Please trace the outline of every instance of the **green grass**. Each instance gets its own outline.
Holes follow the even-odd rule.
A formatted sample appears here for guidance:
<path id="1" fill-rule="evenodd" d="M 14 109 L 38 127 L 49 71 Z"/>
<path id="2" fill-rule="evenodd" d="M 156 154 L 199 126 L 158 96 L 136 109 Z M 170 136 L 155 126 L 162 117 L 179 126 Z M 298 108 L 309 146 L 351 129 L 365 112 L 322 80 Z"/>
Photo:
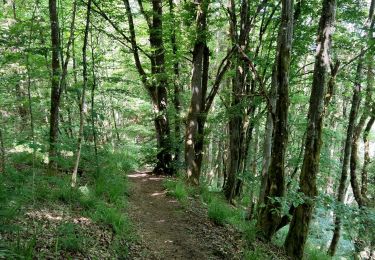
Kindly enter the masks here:
<path id="1" fill-rule="evenodd" d="M 223 225 L 229 223 L 229 221 L 232 216 L 233 212 L 229 205 L 223 201 L 217 198 L 211 200 L 211 201 L 208 205 L 208 217 L 215 223 L 219 225 Z"/>
<path id="2" fill-rule="evenodd" d="M 130 233 L 131 229 L 130 230 L 131 226 L 128 218 L 125 217 L 124 213 L 119 210 L 116 208 L 104 203 L 99 203 L 95 209 L 95 211 L 92 211 L 91 215 L 93 219 L 94 220 L 109 226 L 115 233 L 116 234 L 121 236 L 121 237 L 125 236 Z"/>
<path id="3" fill-rule="evenodd" d="M 305 251 L 304 253 L 306 260 L 330 260 L 333 258 L 326 254 L 326 249 L 321 250 L 323 249 L 314 248 L 312 245 L 311 246 L 308 242 L 305 247 Z"/>
<path id="4" fill-rule="evenodd" d="M 244 259 L 247 260 L 254 260 L 265 259 L 269 259 L 269 255 L 261 248 L 256 248 L 253 250 L 246 250 L 244 254 Z"/>
<path id="5" fill-rule="evenodd" d="M 72 252 L 84 252 L 86 239 L 82 234 L 82 233 L 77 226 L 72 223 L 64 223 L 58 227 L 57 234 L 56 244 L 56 248 L 60 250 Z"/>
<path id="6" fill-rule="evenodd" d="M 181 202 L 185 202 L 188 199 L 189 195 L 189 191 L 185 184 L 183 180 L 179 179 L 166 179 L 163 184 L 163 185 L 167 190 L 167 195 L 169 195 L 175 198 Z"/>
<path id="7" fill-rule="evenodd" d="M 94 163 L 87 163 L 87 154 L 83 155 L 82 164 L 84 171 L 83 179 L 79 180 L 77 188 L 71 188 L 70 183 L 70 174 L 59 173 L 55 176 L 48 176 L 38 163 L 33 170 L 30 164 L 31 160 L 29 155 L 24 154 L 10 157 L 5 172 L 0 175 L 0 233 L 5 232 L 13 237 L 17 237 L 17 232 L 21 232 L 18 240 L 0 241 L 0 258 L 15 259 L 30 259 L 43 257 L 40 252 L 36 253 L 35 249 L 38 240 L 21 234 L 25 231 L 13 220 L 22 219 L 25 215 L 25 210 L 31 209 L 35 210 L 40 209 L 55 210 L 53 209 L 68 211 L 68 215 L 88 217 L 97 225 L 113 230 L 113 238 L 108 249 L 115 256 L 122 259 L 126 257 L 127 249 L 127 242 L 135 237 L 130 222 L 126 215 L 127 185 L 125 173 L 137 165 L 133 156 L 125 154 L 118 154 L 102 149 L 99 155 L 99 168 L 97 169 Z M 57 229 L 50 232 L 56 232 L 53 243 L 55 243 L 53 251 L 57 254 L 61 252 L 86 252 L 89 243 L 96 243 L 94 238 L 86 236 L 79 225 L 64 222 L 58 225 Z M 33 227 L 26 227 L 28 234 L 34 234 Z M 36 232 L 40 223 L 36 223 Z"/>

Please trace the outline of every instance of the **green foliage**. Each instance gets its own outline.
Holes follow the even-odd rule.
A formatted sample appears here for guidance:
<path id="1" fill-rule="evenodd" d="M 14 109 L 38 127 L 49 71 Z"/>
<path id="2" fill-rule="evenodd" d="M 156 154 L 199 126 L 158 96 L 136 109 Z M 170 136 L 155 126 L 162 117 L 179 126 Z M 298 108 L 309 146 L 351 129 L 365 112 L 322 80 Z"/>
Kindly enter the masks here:
<path id="1" fill-rule="evenodd" d="M 77 226 L 72 223 L 64 223 L 58 227 L 57 234 L 56 243 L 56 247 L 61 250 L 73 252 L 82 252 L 84 251 L 85 241 L 86 239 L 81 233 Z"/>
<path id="2" fill-rule="evenodd" d="M 92 215 L 93 219 L 111 227 L 113 231 L 121 236 L 125 236 L 130 233 L 130 224 L 129 219 L 125 217 L 124 213 L 117 209 L 107 204 L 103 203 L 99 203 L 95 209 L 96 210 L 92 212 Z"/>
<path id="3" fill-rule="evenodd" d="M 208 205 L 208 217 L 216 223 L 216 224 L 221 225 L 228 223 L 230 216 L 231 218 L 232 212 L 229 206 L 224 202 L 218 199 L 213 199 Z"/>
<path id="4" fill-rule="evenodd" d="M 316 248 L 311 245 L 312 244 L 307 244 L 306 247 L 305 254 L 305 258 L 308 260 L 330 260 L 333 258 L 329 256 L 326 253 L 327 250 L 323 250 L 320 248 Z"/>
<path id="5" fill-rule="evenodd" d="M 9 259 L 34 259 L 35 253 L 36 238 L 34 237 L 28 240 L 24 241 L 22 241 L 18 234 L 16 241 L 10 244 L 10 245 L 7 249 L 3 251 L 4 256 Z M 0 252 L 0 258 L 1 256 L 1 250 Z"/>
<path id="6" fill-rule="evenodd" d="M 42 257 L 41 253 L 34 251 L 37 241 L 31 237 L 21 239 L 21 234 L 24 230 L 15 220 L 24 217 L 26 210 L 63 208 L 72 214 L 80 214 L 93 220 L 96 225 L 102 225 L 111 229 L 114 233 L 113 242 L 108 249 L 115 255 L 124 258 L 127 253 L 127 246 L 125 242 L 133 237 L 130 221 L 126 216 L 125 211 L 127 195 L 127 183 L 124 170 L 129 171 L 137 164 L 133 156 L 127 157 L 126 153 L 119 154 L 111 152 L 102 152 L 99 157 L 99 170 L 95 169 L 95 165 L 84 165 L 84 175 L 80 182 L 81 186 L 73 189 L 70 185 L 71 175 L 63 175 L 49 176 L 42 173 L 44 169 L 34 168 L 20 163 L 18 157 L 10 157 L 17 162 L 18 169 L 13 167 L 9 164 L 4 173 L 0 174 L 0 232 L 5 232 L 14 236 L 20 233 L 18 241 L 6 241 L 0 244 L 0 256 L 10 259 L 32 259 L 36 257 Z M 54 249 L 56 253 L 63 252 L 79 252 L 84 254 L 93 242 L 92 238 L 88 238 L 80 226 L 67 221 L 57 226 Z"/>
<path id="7" fill-rule="evenodd" d="M 250 260 L 267 259 L 269 257 L 268 255 L 263 249 L 259 248 L 255 248 L 254 250 L 246 250 L 244 254 L 244 259 L 246 260 Z"/>
<path id="8" fill-rule="evenodd" d="M 167 189 L 167 194 L 177 199 L 181 202 L 183 202 L 187 200 L 189 196 L 189 193 L 187 188 L 183 180 L 179 179 L 175 180 L 176 179 L 167 179 L 163 182 L 163 186 Z"/>
<path id="9" fill-rule="evenodd" d="M 256 221 L 249 221 L 251 222 L 246 222 L 243 229 L 244 238 L 248 245 L 251 245 L 256 239 Z"/>

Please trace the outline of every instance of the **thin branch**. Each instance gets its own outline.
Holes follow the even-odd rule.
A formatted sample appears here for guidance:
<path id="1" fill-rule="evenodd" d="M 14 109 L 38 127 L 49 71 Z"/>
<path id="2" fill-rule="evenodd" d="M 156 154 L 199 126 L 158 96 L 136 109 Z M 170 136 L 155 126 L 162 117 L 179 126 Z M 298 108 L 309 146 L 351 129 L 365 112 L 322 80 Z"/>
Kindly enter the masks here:
<path id="1" fill-rule="evenodd" d="M 93 3 L 97 9 L 92 8 L 93 11 L 98 14 L 108 22 L 116 31 L 118 33 L 128 42 L 131 44 L 132 44 L 132 36 L 130 36 L 130 38 L 126 35 L 125 34 L 122 29 L 118 27 L 115 23 L 100 7 L 94 0 Z M 151 60 L 151 56 L 145 51 L 140 47 L 137 44 L 136 49 L 138 50 Z"/>
<path id="2" fill-rule="evenodd" d="M 153 29 L 152 28 L 152 25 L 150 17 L 145 11 L 143 5 L 142 0 L 137 0 L 140 10 L 141 13 L 144 17 L 147 23 L 149 30 Z"/>
<path id="3" fill-rule="evenodd" d="M 256 69 L 254 64 L 250 58 L 246 55 L 240 46 L 236 45 L 237 48 L 243 59 L 243 60 L 247 62 L 253 74 L 255 79 L 259 84 L 260 88 L 260 92 L 261 92 L 263 97 L 266 99 L 266 104 L 268 109 L 272 114 L 272 106 L 266 90 L 262 79 L 259 75 L 258 71 Z"/>
<path id="4" fill-rule="evenodd" d="M 233 54 L 236 47 L 234 46 L 228 53 L 225 57 L 221 62 L 219 66 L 215 81 L 212 88 L 211 89 L 209 94 L 206 99 L 206 102 L 204 110 L 205 113 L 209 113 L 208 112 L 217 93 L 219 89 L 220 85 L 221 82 L 226 72 L 230 66 L 231 65 L 231 61 L 230 59 Z"/>

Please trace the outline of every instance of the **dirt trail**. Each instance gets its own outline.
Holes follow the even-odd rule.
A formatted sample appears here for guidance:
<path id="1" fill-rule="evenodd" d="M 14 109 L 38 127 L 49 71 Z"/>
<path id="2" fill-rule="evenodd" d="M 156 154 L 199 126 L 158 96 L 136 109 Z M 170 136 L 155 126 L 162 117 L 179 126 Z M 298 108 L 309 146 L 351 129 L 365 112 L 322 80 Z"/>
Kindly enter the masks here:
<path id="1" fill-rule="evenodd" d="M 205 210 L 197 200 L 190 199 L 188 205 L 183 207 L 172 197 L 166 196 L 166 192 L 162 185 L 164 177 L 152 175 L 145 172 L 132 173 L 128 176 L 131 184 L 131 190 L 129 200 L 129 215 L 136 227 L 137 233 L 141 240 L 138 245 L 131 247 L 130 259 L 197 259 L 201 260 L 212 259 L 239 259 L 238 255 L 240 240 L 240 235 L 234 231 L 226 227 L 217 226 L 208 220 Z"/>

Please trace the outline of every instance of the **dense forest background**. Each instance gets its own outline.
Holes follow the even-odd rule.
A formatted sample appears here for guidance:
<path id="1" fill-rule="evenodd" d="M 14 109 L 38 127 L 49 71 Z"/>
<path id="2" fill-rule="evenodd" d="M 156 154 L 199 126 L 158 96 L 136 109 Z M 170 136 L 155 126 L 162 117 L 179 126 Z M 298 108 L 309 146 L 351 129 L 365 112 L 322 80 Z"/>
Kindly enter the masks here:
<path id="1" fill-rule="evenodd" d="M 154 174 L 171 177 L 165 184 L 170 193 L 180 199 L 198 193 L 208 207 L 208 216 L 220 225 L 233 225 L 243 233 L 247 242 L 242 257 L 247 259 L 272 258 L 272 252 L 283 248 L 282 255 L 295 259 L 320 259 L 334 257 L 370 259 L 375 256 L 375 154 L 374 131 L 375 112 L 374 89 L 374 6 L 375 0 L 262 0 L 258 1 L 242 0 L 167 0 L 107 0 L 3 0 L 0 4 L 0 139 L 0 258 L 49 257 L 48 252 L 64 257 L 64 251 L 78 252 L 85 256 L 121 258 L 129 253 L 130 230 L 126 204 L 128 193 L 127 174 L 140 169 L 150 169 Z M 90 251 L 78 246 L 83 236 L 93 237 L 68 222 L 50 228 L 54 230 L 48 243 L 38 237 L 38 215 L 63 208 L 72 214 L 81 214 L 113 232 L 111 247 L 103 249 L 108 255 Z M 276 245 L 259 249 L 254 243 Z M 216 198 L 204 200 L 207 192 Z M 86 246 L 96 242 L 86 238 Z M 44 242 L 47 251 L 40 250 Z"/>

